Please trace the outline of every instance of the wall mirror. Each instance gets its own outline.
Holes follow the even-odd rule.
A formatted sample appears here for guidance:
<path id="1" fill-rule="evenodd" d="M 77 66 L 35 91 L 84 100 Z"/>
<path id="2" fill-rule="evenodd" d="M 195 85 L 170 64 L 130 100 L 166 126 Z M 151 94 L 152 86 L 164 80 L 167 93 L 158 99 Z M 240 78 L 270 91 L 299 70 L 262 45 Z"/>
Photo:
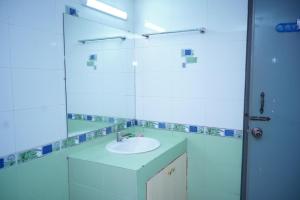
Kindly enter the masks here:
<path id="1" fill-rule="evenodd" d="M 134 66 L 132 65 L 134 42 L 129 32 L 104 25 L 97 22 L 82 18 L 69 15 L 64 15 L 65 58 L 66 82 L 68 137 L 102 129 L 127 120 L 135 118 L 135 93 Z"/>

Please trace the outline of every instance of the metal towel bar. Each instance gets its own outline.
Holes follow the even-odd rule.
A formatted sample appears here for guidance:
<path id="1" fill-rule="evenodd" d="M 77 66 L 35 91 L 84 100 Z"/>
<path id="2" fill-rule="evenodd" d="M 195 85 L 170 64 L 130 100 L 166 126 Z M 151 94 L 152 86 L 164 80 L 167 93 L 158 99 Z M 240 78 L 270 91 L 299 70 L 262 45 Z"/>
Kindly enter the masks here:
<path id="1" fill-rule="evenodd" d="M 143 34 L 141 35 L 148 39 L 151 36 L 155 35 L 170 34 L 179 33 L 194 32 L 198 32 L 202 34 L 204 34 L 206 32 L 206 28 L 202 27 L 202 28 L 191 29 L 181 30 L 173 31 L 161 32 L 155 33 Z"/>
<path id="2" fill-rule="evenodd" d="M 117 39 L 126 40 L 126 37 L 124 36 L 116 36 L 112 37 L 108 37 L 100 38 L 90 39 L 80 40 L 77 42 L 84 44 L 86 44 L 88 42 L 93 42 L 106 40 L 110 40 Z"/>

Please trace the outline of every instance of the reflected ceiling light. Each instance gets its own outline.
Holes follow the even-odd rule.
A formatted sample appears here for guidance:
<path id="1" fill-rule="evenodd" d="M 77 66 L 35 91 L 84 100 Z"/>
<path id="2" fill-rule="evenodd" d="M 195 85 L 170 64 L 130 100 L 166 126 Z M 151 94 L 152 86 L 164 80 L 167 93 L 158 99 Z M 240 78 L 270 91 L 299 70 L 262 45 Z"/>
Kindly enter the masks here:
<path id="1" fill-rule="evenodd" d="M 111 6 L 99 1 L 95 0 L 87 0 L 86 2 L 86 6 L 100 11 L 113 16 L 126 20 L 128 16 L 127 13 L 121 10 Z"/>
<path id="2" fill-rule="evenodd" d="M 145 21 L 144 26 L 147 28 L 157 32 L 164 32 L 167 31 L 163 28 L 148 21 Z"/>
<path id="3" fill-rule="evenodd" d="M 133 61 L 132 64 L 132 66 L 137 67 L 138 66 L 138 62 L 137 61 Z"/>

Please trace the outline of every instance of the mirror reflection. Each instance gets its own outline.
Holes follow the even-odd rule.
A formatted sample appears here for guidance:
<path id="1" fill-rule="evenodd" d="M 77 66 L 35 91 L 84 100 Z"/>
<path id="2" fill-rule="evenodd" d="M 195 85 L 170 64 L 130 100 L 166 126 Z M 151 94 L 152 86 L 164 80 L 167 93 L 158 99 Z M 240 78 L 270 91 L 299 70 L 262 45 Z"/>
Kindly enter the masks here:
<path id="1" fill-rule="evenodd" d="M 133 119 L 135 115 L 134 77 L 133 52 L 134 43 L 128 32 L 82 18 L 69 15 L 64 15 L 65 53 L 66 83 L 68 127 L 68 137 L 104 128 L 119 123 L 123 122 L 127 119 Z"/>

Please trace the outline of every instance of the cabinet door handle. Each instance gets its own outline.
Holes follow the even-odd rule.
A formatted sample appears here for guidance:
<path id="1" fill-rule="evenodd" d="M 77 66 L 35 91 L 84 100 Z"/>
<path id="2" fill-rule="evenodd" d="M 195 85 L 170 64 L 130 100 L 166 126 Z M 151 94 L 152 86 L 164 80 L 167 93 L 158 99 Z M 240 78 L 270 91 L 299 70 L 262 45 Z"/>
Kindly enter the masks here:
<path id="1" fill-rule="evenodd" d="M 173 169 L 170 169 L 167 173 L 169 176 L 173 174 L 175 172 L 175 168 L 171 168 Z"/>

